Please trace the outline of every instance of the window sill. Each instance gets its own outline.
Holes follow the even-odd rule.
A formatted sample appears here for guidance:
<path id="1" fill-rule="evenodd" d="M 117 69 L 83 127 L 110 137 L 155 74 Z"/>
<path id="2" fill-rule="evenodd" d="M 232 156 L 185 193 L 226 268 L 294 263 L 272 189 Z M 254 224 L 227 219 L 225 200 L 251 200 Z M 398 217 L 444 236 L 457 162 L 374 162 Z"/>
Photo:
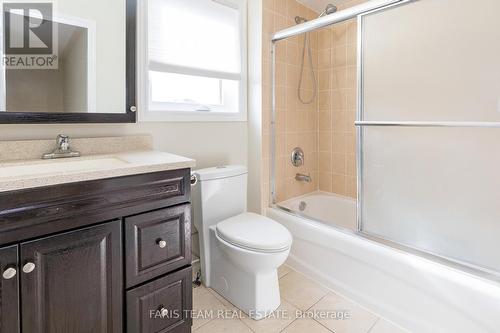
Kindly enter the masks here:
<path id="1" fill-rule="evenodd" d="M 178 112 L 156 111 L 147 111 L 139 113 L 139 121 L 142 122 L 247 122 L 247 115 L 242 113 L 231 114 L 227 113 L 223 114 L 219 113 L 213 113 L 187 112 Z"/>

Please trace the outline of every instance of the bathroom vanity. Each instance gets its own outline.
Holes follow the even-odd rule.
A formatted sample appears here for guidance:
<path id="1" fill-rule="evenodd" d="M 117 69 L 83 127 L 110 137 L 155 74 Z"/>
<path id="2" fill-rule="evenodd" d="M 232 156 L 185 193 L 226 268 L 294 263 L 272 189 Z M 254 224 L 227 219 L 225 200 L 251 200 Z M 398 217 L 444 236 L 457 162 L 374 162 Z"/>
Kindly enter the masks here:
<path id="1" fill-rule="evenodd" d="M 191 245 L 190 168 L 194 166 L 194 161 L 170 154 L 146 151 L 43 162 L 39 161 L 0 163 L 0 333 L 36 332 L 191 332 L 191 320 L 189 311 L 192 307 L 191 280 Z M 101 160 L 105 165 L 111 159 L 121 160 L 126 165 L 99 166 Z M 48 169 L 37 176 L 22 168 L 31 166 L 36 170 Z M 87 163 L 74 170 L 69 167 L 72 163 Z M 58 171 L 58 165 L 64 165 L 69 171 Z M 51 178 L 50 169 L 61 176 Z"/>

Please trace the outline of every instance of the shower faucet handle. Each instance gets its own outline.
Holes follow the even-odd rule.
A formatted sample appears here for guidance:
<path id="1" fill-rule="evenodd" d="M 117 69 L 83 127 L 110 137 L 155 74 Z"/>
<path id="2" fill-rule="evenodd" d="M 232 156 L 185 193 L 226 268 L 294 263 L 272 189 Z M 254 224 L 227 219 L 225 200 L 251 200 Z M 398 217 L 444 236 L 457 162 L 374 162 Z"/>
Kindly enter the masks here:
<path id="1" fill-rule="evenodd" d="M 298 167 L 304 165 L 305 159 L 304 153 L 302 149 L 299 147 L 297 147 L 293 149 L 291 156 L 291 161 L 293 166 Z"/>

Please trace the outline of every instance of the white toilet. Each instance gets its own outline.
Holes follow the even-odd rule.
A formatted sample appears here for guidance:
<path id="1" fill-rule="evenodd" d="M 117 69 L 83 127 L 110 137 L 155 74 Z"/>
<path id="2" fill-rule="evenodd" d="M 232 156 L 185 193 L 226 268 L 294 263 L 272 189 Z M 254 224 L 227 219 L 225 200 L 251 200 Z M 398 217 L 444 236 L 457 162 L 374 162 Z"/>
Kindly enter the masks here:
<path id="1" fill-rule="evenodd" d="M 289 253 L 292 242 L 292 237 L 289 231 L 279 223 L 261 215 L 246 212 L 247 192 L 247 169 L 243 166 L 224 166 L 194 171 L 199 181 L 193 189 L 194 224 L 199 232 L 202 281 L 208 287 L 212 288 L 252 318 L 257 320 L 263 318 L 279 307 L 280 301 L 277 268 L 284 263 Z"/>

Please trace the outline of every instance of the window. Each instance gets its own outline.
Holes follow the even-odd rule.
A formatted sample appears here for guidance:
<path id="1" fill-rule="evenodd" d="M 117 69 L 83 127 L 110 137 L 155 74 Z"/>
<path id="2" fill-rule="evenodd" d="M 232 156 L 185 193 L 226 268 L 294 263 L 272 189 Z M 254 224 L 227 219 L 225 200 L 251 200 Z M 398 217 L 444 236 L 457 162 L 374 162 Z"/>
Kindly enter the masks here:
<path id="1" fill-rule="evenodd" d="M 228 120 L 241 121 L 246 119 L 246 19 L 245 0 L 152 0 L 146 1 L 148 8 L 144 10 L 147 14 L 146 34 L 142 34 L 147 42 L 144 48 L 147 52 L 144 63 L 148 63 L 142 72 L 145 85 L 142 107 L 144 120 Z"/>

